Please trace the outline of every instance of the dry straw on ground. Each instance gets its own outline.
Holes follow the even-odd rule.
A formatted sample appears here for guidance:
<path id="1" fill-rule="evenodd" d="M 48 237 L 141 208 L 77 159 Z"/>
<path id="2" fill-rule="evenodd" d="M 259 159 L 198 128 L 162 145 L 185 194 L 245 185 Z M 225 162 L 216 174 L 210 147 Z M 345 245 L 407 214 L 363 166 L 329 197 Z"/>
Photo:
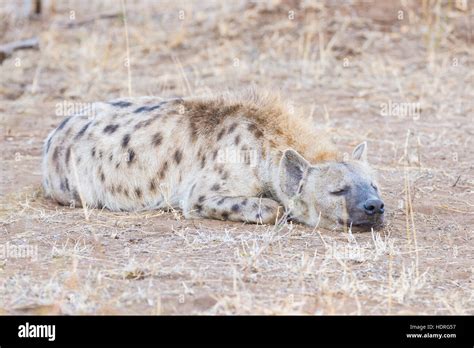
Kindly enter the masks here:
<path id="1" fill-rule="evenodd" d="M 38 36 L 41 49 L 16 51 L 0 65 L 0 112 L 2 124 L 0 247 L 0 313 L 116 314 L 121 313 L 163 314 L 296 313 L 321 314 L 473 314 L 474 142 L 473 102 L 474 98 L 474 11 L 472 1 L 422 1 L 389 2 L 277 1 L 258 2 L 178 1 L 56 1 L 55 8 L 41 17 L 25 21 L 11 14 L 12 3 L 0 2 L 0 44 Z M 281 90 L 292 105 L 304 108 L 318 126 L 326 128 L 340 148 L 346 152 L 363 139 L 369 141 L 369 160 L 379 172 L 388 211 L 388 226 L 380 232 L 360 234 L 307 228 L 300 225 L 259 226 L 213 221 L 185 221 L 178 212 L 113 213 L 105 210 L 89 210 L 87 222 L 83 210 L 57 206 L 41 196 L 40 157 L 43 138 L 62 118 L 54 113 L 59 102 L 80 103 L 132 95 L 180 96 L 205 94 L 253 85 Z M 33 258 L 12 255 L 20 247 L 32 247 Z M 403 103 L 419 106 L 401 113 L 392 107 Z"/>

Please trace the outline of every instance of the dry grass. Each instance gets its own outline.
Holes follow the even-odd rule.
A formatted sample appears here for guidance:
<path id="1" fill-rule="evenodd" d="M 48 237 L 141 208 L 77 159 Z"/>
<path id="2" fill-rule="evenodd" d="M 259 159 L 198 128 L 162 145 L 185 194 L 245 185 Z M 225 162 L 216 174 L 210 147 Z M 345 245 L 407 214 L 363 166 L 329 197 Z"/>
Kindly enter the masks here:
<path id="1" fill-rule="evenodd" d="M 55 14 L 24 22 L 7 14 L 11 4 L 0 2 L 0 44 L 39 35 L 41 49 L 18 51 L 0 66 L 0 112 L 2 123 L 0 246 L 30 246 L 30 257 L 0 256 L 0 313 L 195 314 L 263 313 L 268 314 L 308 313 L 317 314 L 474 314 L 473 273 L 474 178 L 473 174 L 474 104 L 474 13 L 472 2 L 427 1 L 382 4 L 363 1 L 351 3 L 293 1 L 243 2 L 83 1 L 56 2 Z M 347 151 L 360 141 L 368 140 L 370 162 L 378 169 L 388 210 L 388 226 L 381 232 L 354 234 L 349 231 L 329 231 L 296 225 L 259 226 L 213 221 L 185 221 L 178 212 L 115 213 L 97 210 L 83 210 L 58 206 L 42 197 L 40 186 L 40 160 L 42 140 L 61 118 L 55 115 L 56 105 L 65 101 L 79 103 L 131 95 L 183 96 L 208 94 L 253 84 L 283 91 L 291 106 L 303 106 L 319 127 L 326 128 L 342 150 Z M 389 103 L 419 103 L 419 107 L 398 116 L 394 109 L 388 116 L 382 109 Z"/>

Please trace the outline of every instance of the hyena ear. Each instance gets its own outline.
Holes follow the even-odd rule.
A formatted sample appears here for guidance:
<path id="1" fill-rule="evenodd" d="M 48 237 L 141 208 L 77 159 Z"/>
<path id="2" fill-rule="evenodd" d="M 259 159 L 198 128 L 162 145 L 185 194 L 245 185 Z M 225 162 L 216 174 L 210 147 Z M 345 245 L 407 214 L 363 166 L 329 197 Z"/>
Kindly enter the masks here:
<path id="1" fill-rule="evenodd" d="M 359 160 L 365 162 L 367 162 L 367 142 L 362 142 L 353 149 L 352 156 L 353 160 Z"/>
<path id="2" fill-rule="evenodd" d="M 302 180 L 305 172 L 310 166 L 309 162 L 304 159 L 299 153 L 291 149 L 287 149 L 283 154 L 282 158 L 280 162 L 279 172 L 280 180 L 280 187 L 284 194 L 289 197 L 293 197 L 297 194 Z"/>

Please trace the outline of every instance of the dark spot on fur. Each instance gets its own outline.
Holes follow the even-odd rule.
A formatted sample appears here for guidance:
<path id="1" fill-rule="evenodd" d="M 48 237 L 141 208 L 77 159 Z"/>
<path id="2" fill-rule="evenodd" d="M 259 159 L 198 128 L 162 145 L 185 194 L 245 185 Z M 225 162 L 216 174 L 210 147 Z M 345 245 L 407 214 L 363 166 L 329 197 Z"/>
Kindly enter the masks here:
<path id="1" fill-rule="evenodd" d="M 221 198 L 217 203 L 218 205 L 222 205 L 226 199 L 225 197 Z"/>
<path id="2" fill-rule="evenodd" d="M 181 162 L 182 156 L 182 152 L 180 150 L 176 150 L 174 154 L 174 159 L 177 164 L 179 164 Z"/>
<path id="3" fill-rule="evenodd" d="M 119 126 L 120 125 L 114 124 L 109 124 L 111 125 L 107 125 L 103 130 L 104 134 L 105 133 L 111 134 L 115 132 Z"/>
<path id="4" fill-rule="evenodd" d="M 190 128 L 191 138 L 194 143 L 197 140 L 198 134 L 198 132 L 195 123 L 189 122 Z"/>
<path id="5" fill-rule="evenodd" d="M 63 191 L 68 191 L 70 190 L 68 180 L 66 177 L 65 179 L 61 181 L 60 188 Z"/>
<path id="6" fill-rule="evenodd" d="M 166 172 L 168 168 L 168 163 L 166 160 L 163 164 L 159 174 L 161 180 L 162 179 L 165 177 Z"/>
<path id="7" fill-rule="evenodd" d="M 217 135 L 217 140 L 219 141 L 221 139 L 225 132 L 225 129 L 222 129 Z"/>
<path id="8" fill-rule="evenodd" d="M 240 135 L 237 135 L 234 140 L 234 144 L 237 145 L 239 145 L 240 141 Z"/>
<path id="9" fill-rule="evenodd" d="M 162 101 L 164 102 L 161 102 L 158 104 L 150 107 L 149 106 L 147 111 L 153 111 L 158 109 L 164 104 L 166 104 L 166 101 Z"/>
<path id="10" fill-rule="evenodd" d="M 203 195 L 199 196 L 198 201 L 200 203 L 202 203 L 204 201 L 205 197 L 206 196 Z"/>
<path id="11" fill-rule="evenodd" d="M 264 211 L 268 213 L 269 212 L 273 209 L 272 208 L 268 206 L 264 206 Z"/>
<path id="12" fill-rule="evenodd" d="M 123 191 L 124 194 L 127 198 L 129 196 L 128 189 L 124 188 Z"/>
<path id="13" fill-rule="evenodd" d="M 159 146 L 162 142 L 163 138 L 161 134 L 159 133 L 157 133 L 153 136 L 152 143 L 155 146 Z"/>
<path id="14" fill-rule="evenodd" d="M 140 113 L 145 111 L 149 108 L 145 106 L 143 106 L 138 108 L 133 112 L 136 113 Z"/>
<path id="15" fill-rule="evenodd" d="M 76 139 L 80 138 L 86 131 L 92 122 L 91 120 L 90 122 L 89 122 L 81 128 L 81 129 L 77 134 L 75 138 Z"/>
<path id="16" fill-rule="evenodd" d="M 195 203 L 194 208 L 197 212 L 201 212 L 203 207 L 202 206 L 201 204 L 196 204 Z"/>
<path id="17" fill-rule="evenodd" d="M 59 147 L 55 147 L 53 154 L 53 157 L 52 157 L 54 161 L 57 161 L 59 154 Z"/>
<path id="18" fill-rule="evenodd" d="M 156 105 L 152 106 L 143 106 L 138 108 L 133 112 L 136 113 L 148 112 L 153 111 L 159 109 L 162 105 L 167 103 L 168 102 L 164 101 Z"/>
<path id="19" fill-rule="evenodd" d="M 128 165 L 130 166 L 134 161 L 136 156 L 134 151 L 133 149 L 129 149 L 128 152 Z"/>
<path id="20" fill-rule="evenodd" d="M 123 101 L 118 101 L 116 102 L 110 102 L 110 106 L 111 105 L 118 107 L 122 107 L 123 108 L 131 106 L 132 104 L 131 102 Z"/>
<path id="21" fill-rule="evenodd" d="M 104 184 L 105 180 L 105 176 L 103 172 L 101 170 L 100 177 L 101 180 Z"/>
<path id="22" fill-rule="evenodd" d="M 262 215 L 259 213 L 256 214 L 256 219 L 259 220 L 262 218 Z"/>
<path id="23" fill-rule="evenodd" d="M 241 203 L 243 206 L 247 206 L 246 205 L 248 201 L 248 199 L 244 199 Z"/>
<path id="24" fill-rule="evenodd" d="M 206 157 L 204 154 L 201 159 L 201 168 L 204 168 L 206 163 Z"/>
<path id="25" fill-rule="evenodd" d="M 67 148 L 65 160 L 66 161 L 66 165 L 68 165 L 70 160 L 71 152 L 71 146 L 70 146 Z"/>
<path id="26" fill-rule="evenodd" d="M 149 189 L 151 192 L 155 192 L 156 191 L 156 187 L 155 180 L 153 179 L 151 179 L 149 187 Z"/>
<path id="27" fill-rule="evenodd" d="M 64 127 L 68 122 L 71 118 L 72 117 L 68 117 L 64 119 L 57 128 L 57 130 L 62 130 Z"/>
<path id="28" fill-rule="evenodd" d="M 211 188 L 211 190 L 216 191 L 218 191 L 220 189 L 220 185 L 218 184 L 214 184 Z"/>
<path id="29" fill-rule="evenodd" d="M 226 170 L 222 175 L 222 180 L 224 180 L 228 179 L 229 174 Z"/>
<path id="30" fill-rule="evenodd" d="M 91 155 L 94 159 L 96 153 L 96 149 L 94 146 L 91 150 Z"/>
<path id="31" fill-rule="evenodd" d="M 101 150 L 99 150 L 99 158 L 102 159 L 103 155 L 103 151 Z"/>
<path id="32" fill-rule="evenodd" d="M 120 193 L 123 191 L 123 187 L 120 185 L 118 185 L 116 189 L 117 192 Z"/>
<path id="33" fill-rule="evenodd" d="M 230 134 L 236 129 L 237 125 L 237 123 L 233 123 L 229 128 L 228 130 L 228 134 Z"/>
<path id="34" fill-rule="evenodd" d="M 79 203 L 81 202 L 80 195 L 79 195 L 77 190 L 74 190 L 73 193 L 73 197 L 76 202 Z"/>
<path id="35" fill-rule="evenodd" d="M 122 139 L 122 143 L 121 143 L 123 148 L 126 148 L 128 146 L 130 139 L 130 134 L 126 134 Z"/>
<path id="36" fill-rule="evenodd" d="M 239 212 L 240 210 L 240 206 L 238 204 L 234 204 L 233 206 L 232 204 L 231 210 L 234 212 Z"/>
<path id="37" fill-rule="evenodd" d="M 112 161 L 113 159 L 113 154 L 110 154 L 109 157 L 109 161 Z"/>
<path id="38" fill-rule="evenodd" d="M 138 198 L 141 198 L 142 197 L 142 193 L 141 189 L 137 187 L 135 190 L 135 193 Z"/>
<path id="39" fill-rule="evenodd" d="M 156 118 L 151 118 L 147 120 L 143 120 L 137 123 L 134 128 L 137 129 L 138 129 L 149 126 Z"/>
<path id="40" fill-rule="evenodd" d="M 263 136 L 263 134 L 254 123 L 248 125 L 248 130 L 252 132 L 256 137 L 257 138 L 259 138 Z"/>
<path id="41" fill-rule="evenodd" d="M 221 216 L 222 216 L 222 219 L 227 220 L 229 217 L 229 213 L 227 212 L 223 212 Z"/>

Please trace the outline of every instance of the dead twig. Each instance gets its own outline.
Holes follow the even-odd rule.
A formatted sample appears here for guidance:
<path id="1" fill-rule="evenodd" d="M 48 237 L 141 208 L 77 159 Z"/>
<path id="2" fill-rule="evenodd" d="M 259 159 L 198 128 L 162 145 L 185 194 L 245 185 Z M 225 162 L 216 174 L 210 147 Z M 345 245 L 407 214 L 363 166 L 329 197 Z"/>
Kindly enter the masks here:
<path id="1" fill-rule="evenodd" d="M 61 26 L 68 28 L 72 28 L 80 26 L 89 24 L 99 20 L 107 19 L 111 19 L 118 18 L 122 16 L 122 12 L 115 12 L 111 13 L 105 13 L 94 16 L 78 21 L 70 21 L 67 23 L 62 23 Z"/>
<path id="2" fill-rule="evenodd" d="M 39 47 L 39 42 L 38 38 L 34 37 L 33 38 L 15 41 L 2 45 L 0 45 L 0 64 L 6 59 L 12 55 L 14 51 L 24 49 L 38 49 Z"/>
<path id="3" fill-rule="evenodd" d="M 456 180 L 452 186 L 453 187 L 455 187 L 457 184 L 461 177 L 461 175 L 459 175 Z"/>

